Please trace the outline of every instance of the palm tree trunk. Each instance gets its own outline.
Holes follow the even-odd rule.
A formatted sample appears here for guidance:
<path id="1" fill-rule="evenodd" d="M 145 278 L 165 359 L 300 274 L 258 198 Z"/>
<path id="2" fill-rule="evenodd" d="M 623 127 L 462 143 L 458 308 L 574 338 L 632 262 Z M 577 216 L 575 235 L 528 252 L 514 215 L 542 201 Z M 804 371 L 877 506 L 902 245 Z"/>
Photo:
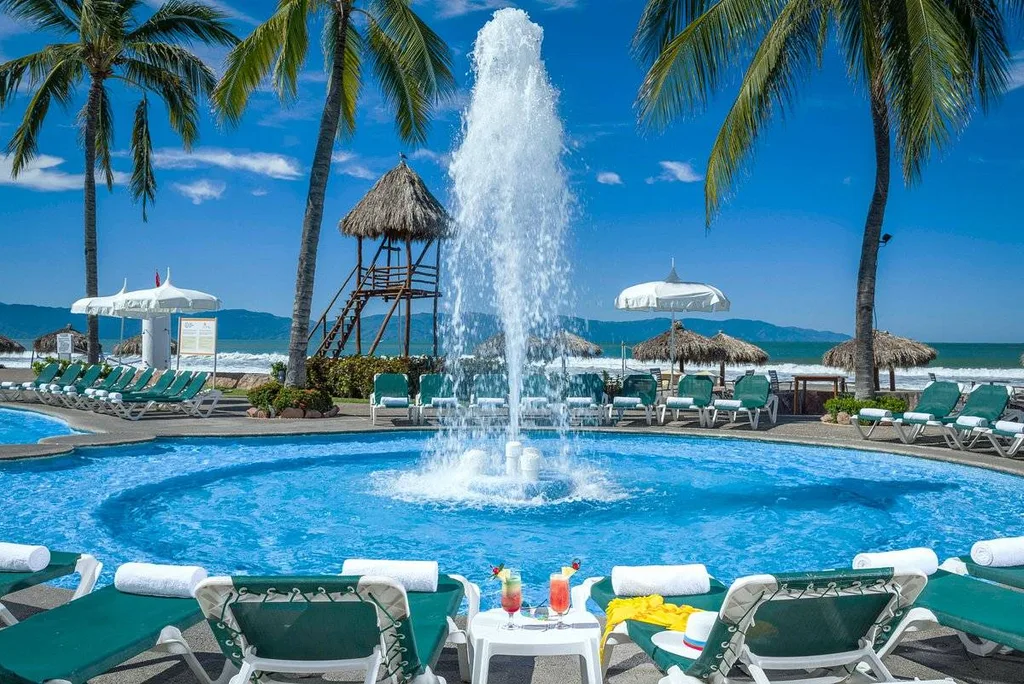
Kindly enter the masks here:
<path id="1" fill-rule="evenodd" d="M 86 297 L 98 296 L 97 238 L 96 225 L 96 194 L 95 179 L 96 157 L 96 128 L 103 81 L 93 78 L 88 95 L 84 137 L 85 155 L 84 194 L 84 243 L 86 290 Z M 99 343 L 98 320 L 97 316 L 89 316 L 87 320 L 88 363 L 97 363 L 99 359 Z"/>
<path id="2" fill-rule="evenodd" d="M 874 396 L 876 384 L 873 343 L 875 295 L 879 243 L 887 201 L 890 178 L 891 147 L 888 108 L 883 84 L 878 80 L 871 87 L 871 108 L 875 146 L 876 168 L 875 184 L 865 224 L 858 275 L 856 303 L 855 334 L 856 344 L 855 363 L 856 398 L 867 399 Z"/>
<path id="3" fill-rule="evenodd" d="M 306 380 L 306 363 L 308 343 L 308 330 L 315 277 L 316 262 L 326 190 L 329 178 L 333 148 L 340 120 L 342 99 L 345 45 L 349 14 L 344 2 L 337 2 L 333 10 L 339 14 L 338 28 L 329 89 L 324 106 L 311 172 L 298 262 L 289 347 L 289 357 L 285 383 L 289 387 L 304 387 Z"/>

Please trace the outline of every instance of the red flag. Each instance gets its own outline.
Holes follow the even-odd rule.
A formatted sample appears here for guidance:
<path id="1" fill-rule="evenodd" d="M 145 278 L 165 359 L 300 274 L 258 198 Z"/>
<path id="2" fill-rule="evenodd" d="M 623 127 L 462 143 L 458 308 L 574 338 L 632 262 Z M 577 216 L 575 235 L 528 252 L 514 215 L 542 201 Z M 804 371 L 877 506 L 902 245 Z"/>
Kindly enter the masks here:
<path id="1" fill-rule="evenodd" d="M 155 273 L 155 283 L 158 288 L 161 284 L 159 273 L 158 269 Z"/>

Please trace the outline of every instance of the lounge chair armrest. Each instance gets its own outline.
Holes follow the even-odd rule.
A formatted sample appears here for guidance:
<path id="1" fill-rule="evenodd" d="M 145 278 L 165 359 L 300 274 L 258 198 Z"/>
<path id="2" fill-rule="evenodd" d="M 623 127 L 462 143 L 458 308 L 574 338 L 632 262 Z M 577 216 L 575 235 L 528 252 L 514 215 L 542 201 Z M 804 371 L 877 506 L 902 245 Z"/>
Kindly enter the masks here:
<path id="1" fill-rule="evenodd" d="M 90 554 L 82 554 L 76 563 L 75 572 L 79 575 L 80 579 L 79 583 L 72 597 L 72 600 L 80 598 L 90 593 L 94 588 L 102 570 L 103 564 Z"/>
<path id="2" fill-rule="evenodd" d="M 467 618 L 467 625 L 470 624 L 479 611 L 481 595 L 479 587 L 461 575 L 451 574 L 448 576 L 459 582 L 463 587 L 468 605 Z"/>
<path id="3" fill-rule="evenodd" d="M 586 579 L 579 585 L 571 589 L 571 606 L 574 611 L 582 611 L 586 610 L 587 602 L 591 595 L 591 588 L 598 582 L 604 579 L 604 577 L 590 577 Z"/>

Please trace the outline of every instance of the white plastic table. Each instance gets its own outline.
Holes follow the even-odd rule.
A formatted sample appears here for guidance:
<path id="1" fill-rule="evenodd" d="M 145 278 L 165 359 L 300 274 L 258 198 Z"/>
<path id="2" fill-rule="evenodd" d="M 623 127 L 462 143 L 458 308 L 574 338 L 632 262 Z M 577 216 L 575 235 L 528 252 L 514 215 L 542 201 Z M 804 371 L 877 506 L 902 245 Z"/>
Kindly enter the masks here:
<path id="1" fill-rule="evenodd" d="M 598 652 L 600 633 L 600 625 L 596 617 L 588 612 L 578 611 L 570 612 L 563 617 L 563 622 L 571 627 L 567 629 L 555 629 L 553 621 L 541 621 L 521 615 L 516 615 L 515 622 L 518 628 L 513 630 L 502 629 L 508 620 L 508 614 L 499 608 L 476 614 L 469 627 L 469 639 L 473 646 L 472 684 L 486 684 L 489 673 L 489 661 L 494 655 L 530 656 L 578 655 L 581 659 L 581 670 L 585 684 L 601 684 L 602 676 Z"/>

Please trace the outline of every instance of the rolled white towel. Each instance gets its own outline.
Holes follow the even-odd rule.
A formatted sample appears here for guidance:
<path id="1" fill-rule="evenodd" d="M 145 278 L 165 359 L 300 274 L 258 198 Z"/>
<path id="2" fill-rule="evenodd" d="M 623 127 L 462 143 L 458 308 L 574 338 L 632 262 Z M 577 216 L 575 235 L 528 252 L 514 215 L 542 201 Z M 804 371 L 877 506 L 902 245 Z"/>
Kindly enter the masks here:
<path id="1" fill-rule="evenodd" d="M 437 591 L 439 571 L 437 561 L 407 561 L 364 559 L 346 559 L 343 564 L 341 575 L 378 575 L 392 578 L 410 592 L 422 592 L 433 593 Z"/>
<path id="2" fill-rule="evenodd" d="M 10 389 L 16 386 L 16 382 L 7 381 L 3 381 L 5 382 L 0 383 L 0 388 L 5 389 Z"/>
<path id="3" fill-rule="evenodd" d="M 903 419 L 909 421 L 921 421 L 928 422 L 936 420 L 936 418 L 933 414 L 914 412 L 905 412 L 903 415 Z"/>
<path id="4" fill-rule="evenodd" d="M 1014 537 L 1012 538 L 1002 538 L 976 542 L 971 548 L 971 559 L 979 565 L 994 567 L 1005 567 L 1024 566 L 1024 537 Z"/>
<path id="5" fill-rule="evenodd" d="M 47 547 L 38 545 L 29 545 L 0 542 L 0 572 L 37 572 L 47 567 L 50 562 L 50 552 Z"/>
<path id="6" fill-rule="evenodd" d="M 505 399 L 497 397 L 482 397 L 476 399 L 477 405 L 483 407 L 500 407 L 505 405 Z"/>
<path id="7" fill-rule="evenodd" d="M 193 598 L 196 586 L 207 577 L 207 572 L 203 567 L 191 566 L 167 565 L 129 562 L 120 566 L 115 573 L 114 585 L 117 590 L 124 593 L 151 596 L 179 598 Z"/>
<path id="8" fill-rule="evenodd" d="M 1005 421 L 999 420 L 994 425 L 994 429 L 1006 432 L 1010 432 L 1019 434 L 1024 433 L 1024 423 L 1009 421 Z"/>
<path id="9" fill-rule="evenodd" d="M 669 409 L 684 408 L 690 408 L 694 406 L 694 399 L 690 397 L 669 397 L 666 401 L 666 405 Z"/>
<path id="10" fill-rule="evenodd" d="M 614 566 L 611 574 L 613 590 L 617 596 L 645 596 L 655 594 L 666 596 L 693 595 L 704 594 L 710 591 L 710 576 L 704 564 L 690 564 L 686 565 Z"/>
<path id="11" fill-rule="evenodd" d="M 892 413 L 891 411 L 879 408 L 864 408 L 859 411 L 859 417 L 864 418 L 880 420 L 888 419 L 892 419 Z"/>
<path id="12" fill-rule="evenodd" d="M 853 561 L 853 569 L 865 569 L 891 567 L 898 572 L 904 572 L 910 570 L 918 570 L 930 576 L 935 573 L 938 568 L 939 563 L 937 555 L 932 549 L 924 547 L 918 547 L 903 550 L 857 554 Z"/>
<path id="13" fill-rule="evenodd" d="M 983 428 L 988 426 L 988 421 L 984 418 L 973 416 L 961 416 L 956 419 L 955 424 L 956 426 L 966 428 Z"/>
<path id="14" fill-rule="evenodd" d="M 92 395 L 93 397 L 97 398 L 101 398 L 106 396 L 111 393 L 107 390 L 95 390 Z"/>
<path id="15" fill-rule="evenodd" d="M 543 406 L 547 405 L 549 401 L 548 398 L 536 396 L 537 397 L 524 397 L 520 400 L 522 404 L 528 406 Z"/>
<path id="16" fill-rule="evenodd" d="M 112 402 L 120 402 L 124 399 L 122 393 L 118 392 L 112 392 L 107 395 L 106 399 Z"/>
<path id="17" fill-rule="evenodd" d="M 379 404 L 386 408 L 407 408 L 409 405 L 409 399 L 405 397 L 381 397 Z"/>
<path id="18" fill-rule="evenodd" d="M 733 410 L 742 408 L 742 401 L 734 399 L 716 399 L 714 402 L 714 407 L 723 410 Z"/>
<path id="19" fill-rule="evenodd" d="M 638 397 L 632 397 L 618 396 L 613 399 L 613 406 L 616 407 L 633 408 L 642 405 L 642 400 Z"/>
<path id="20" fill-rule="evenodd" d="M 590 397 L 566 397 L 565 403 L 572 408 L 577 408 L 590 407 L 594 405 L 594 400 Z"/>
<path id="21" fill-rule="evenodd" d="M 434 397 L 431 401 L 431 406 L 436 407 L 450 407 L 457 406 L 458 403 L 456 397 Z"/>

